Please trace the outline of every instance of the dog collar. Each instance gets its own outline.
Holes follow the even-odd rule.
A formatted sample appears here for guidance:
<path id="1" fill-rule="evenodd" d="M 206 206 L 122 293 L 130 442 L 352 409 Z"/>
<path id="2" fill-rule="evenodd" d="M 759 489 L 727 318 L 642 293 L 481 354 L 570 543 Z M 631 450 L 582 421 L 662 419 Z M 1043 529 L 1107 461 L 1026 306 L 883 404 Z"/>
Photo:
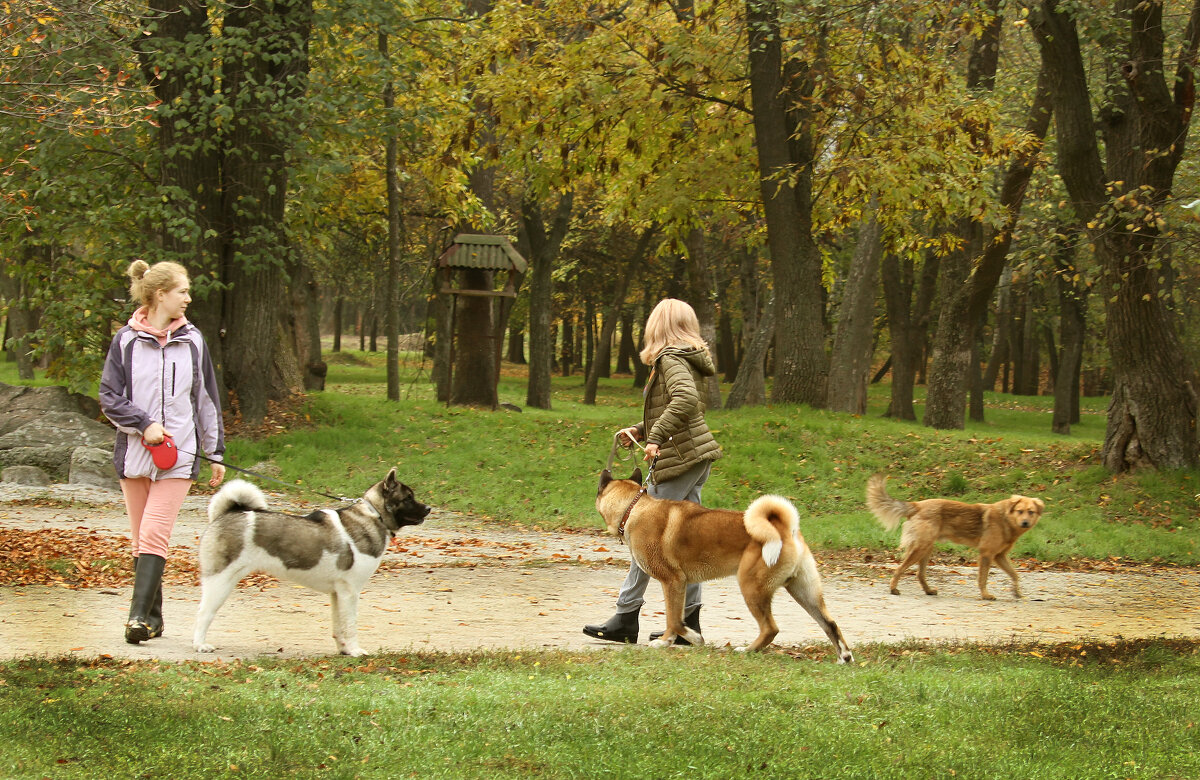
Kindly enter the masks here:
<path id="1" fill-rule="evenodd" d="M 646 487 L 642 486 L 626 509 L 618 526 L 618 537 L 624 542 L 624 531 L 633 509 L 640 499 L 646 492 Z"/>

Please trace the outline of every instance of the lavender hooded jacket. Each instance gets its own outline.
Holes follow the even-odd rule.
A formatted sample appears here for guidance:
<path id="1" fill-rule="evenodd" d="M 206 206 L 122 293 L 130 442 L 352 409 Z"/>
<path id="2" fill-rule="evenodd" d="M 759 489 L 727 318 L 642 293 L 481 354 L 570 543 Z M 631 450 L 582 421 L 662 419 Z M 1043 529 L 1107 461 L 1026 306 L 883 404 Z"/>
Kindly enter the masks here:
<path id="1" fill-rule="evenodd" d="M 100 382 L 99 401 L 104 414 L 118 429 L 114 455 L 114 465 L 119 478 L 197 479 L 201 461 L 191 453 L 202 453 L 221 461 L 224 451 L 224 433 L 215 375 L 209 351 L 199 330 L 192 324 L 186 323 L 168 334 L 166 344 L 162 346 L 153 335 L 135 330 L 128 325 L 121 328 L 111 342 Z M 168 470 L 157 470 L 148 451 L 141 444 L 141 434 L 152 422 L 159 422 L 173 437 L 179 452 L 176 465 Z"/>

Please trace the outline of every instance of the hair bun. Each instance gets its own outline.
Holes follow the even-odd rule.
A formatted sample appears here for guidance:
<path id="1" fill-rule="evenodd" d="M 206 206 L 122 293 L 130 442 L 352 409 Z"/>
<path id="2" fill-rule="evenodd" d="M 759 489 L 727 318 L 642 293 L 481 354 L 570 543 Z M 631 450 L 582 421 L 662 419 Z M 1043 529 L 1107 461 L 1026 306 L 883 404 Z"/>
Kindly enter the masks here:
<path id="1" fill-rule="evenodd" d="M 138 259 L 133 262 L 129 267 L 127 273 L 129 277 L 135 280 L 141 280 L 149 269 L 148 263 L 144 260 Z"/>

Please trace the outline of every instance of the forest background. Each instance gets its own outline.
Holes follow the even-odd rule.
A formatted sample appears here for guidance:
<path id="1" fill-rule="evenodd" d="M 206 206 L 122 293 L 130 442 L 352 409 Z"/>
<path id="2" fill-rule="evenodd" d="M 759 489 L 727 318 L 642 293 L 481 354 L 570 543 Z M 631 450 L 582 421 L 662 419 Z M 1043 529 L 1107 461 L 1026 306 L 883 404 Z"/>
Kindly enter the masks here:
<path id="1" fill-rule="evenodd" d="M 269 403 L 323 384 L 320 334 L 356 328 L 361 346 L 387 344 L 389 398 L 398 398 L 401 334 L 418 333 L 430 354 L 439 401 L 494 406 L 501 359 L 528 364 L 526 406 L 549 409 L 551 373 L 585 372 L 585 404 L 612 369 L 646 378 L 634 355 L 640 321 L 664 294 L 684 298 L 696 307 L 722 373 L 707 389 L 709 407 L 788 402 L 863 414 L 870 380 L 891 372 L 889 416 L 916 421 L 913 385 L 925 384 L 922 424 L 949 430 L 983 418 L 983 391 L 1054 395 L 1051 430 L 1068 435 L 1084 395 L 1111 397 L 1100 458 L 1108 471 L 1200 465 L 1196 423 L 1197 292 L 1197 165 L 1188 148 L 1200 27 L 1200 3 L 1137 1 L 691 2 L 465 2 L 460 9 L 422 0 L 13 2 L 0 0 L 0 291 L 7 348 L 26 379 L 40 365 L 49 377 L 82 390 L 95 380 L 112 331 L 129 315 L 123 272 L 132 258 L 182 261 L 194 275 L 192 317 L 209 337 L 234 414 L 251 424 L 266 417 Z M 507 274 L 477 267 L 435 278 L 435 261 L 459 234 L 493 234 L 510 239 L 524 261 Z M 516 295 L 447 295 L 442 286 L 491 291 L 506 284 Z"/>

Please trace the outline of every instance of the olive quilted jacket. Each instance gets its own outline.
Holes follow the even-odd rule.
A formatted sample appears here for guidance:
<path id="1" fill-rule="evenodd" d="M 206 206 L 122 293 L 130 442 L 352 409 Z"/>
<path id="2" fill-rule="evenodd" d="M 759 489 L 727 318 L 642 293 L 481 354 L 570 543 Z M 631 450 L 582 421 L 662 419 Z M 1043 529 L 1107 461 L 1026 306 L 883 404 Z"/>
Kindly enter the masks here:
<path id="1" fill-rule="evenodd" d="M 668 347 L 658 356 L 644 392 L 644 415 L 638 431 L 642 440 L 660 445 L 660 455 L 654 469 L 653 478 L 656 484 L 667 481 L 687 471 L 701 461 L 719 459 L 723 453 L 704 420 L 705 405 L 700 389 L 704 378 L 716 372 L 709 353 L 702 349 Z"/>

